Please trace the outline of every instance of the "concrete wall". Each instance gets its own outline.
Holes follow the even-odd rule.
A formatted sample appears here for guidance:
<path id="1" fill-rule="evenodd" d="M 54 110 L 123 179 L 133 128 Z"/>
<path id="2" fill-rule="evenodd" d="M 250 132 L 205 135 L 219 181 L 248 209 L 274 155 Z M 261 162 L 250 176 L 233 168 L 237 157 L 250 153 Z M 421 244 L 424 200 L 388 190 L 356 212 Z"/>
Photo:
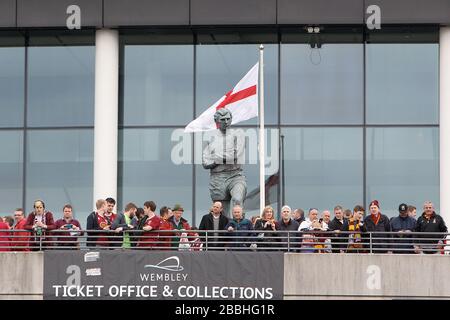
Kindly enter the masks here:
<path id="1" fill-rule="evenodd" d="M 332 254 L 293 254 L 284 255 L 284 299 L 344 299 L 348 298 L 365 299 L 381 299 L 404 298 L 450 299 L 450 255 L 386 255 L 376 254 L 372 255 Z M 43 272 L 44 262 L 42 253 L 0 253 L 0 263 L 2 272 L 0 272 L 0 299 L 42 299 L 43 289 Z"/>
<path id="2" fill-rule="evenodd" d="M 1 268 L 0 277 L 0 299 L 42 299 L 43 287 L 43 270 L 44 257 L 43 253 L 38 252 L 28 253 L 14 252 L 10 253 L 6 252 L 0 252 L 0 264 Z"/>
<path id="3" fill-rule="evenodd" d="M 450 255 L 422 255 L 342 254 L 285 254 L 284 292 L 286 299 L 305 298 L 309 297 L 314 298 L 357 297 L 384 298 L 450 298 Z"/>

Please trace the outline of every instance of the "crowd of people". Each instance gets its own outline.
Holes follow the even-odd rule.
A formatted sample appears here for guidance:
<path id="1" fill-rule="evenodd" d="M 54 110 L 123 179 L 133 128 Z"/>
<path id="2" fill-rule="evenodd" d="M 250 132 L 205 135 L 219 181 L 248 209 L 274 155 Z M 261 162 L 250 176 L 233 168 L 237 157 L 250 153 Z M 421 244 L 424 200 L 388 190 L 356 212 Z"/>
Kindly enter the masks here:
<path id="1" fill-rule="evenodd" d="M 156 213 L 157 204 L 153 201 L 146 201 L 141 208 L 133 203 L 126 204 L 122 213 L 114 213 L 116 202 L 113 198 L 96 200 L 96 209 L 87 217 L 86 230 L 82 230 L 79 221 L 73 218 L 73 207 L 69 204 L 64 205 L 61 219 L 55 221 L 53 213 L 46 210 L 44 201 L 36 200 L 33 205 L 33 211 L 26 216 L 23 209 L 16 209 L 13 217 L 9 216 L 0 219 L 0 251 L 32 251 L 46 249 L 80 249 L 80 237 L 86 238 L 85 246 L 109 249 L 120 248 L 152 249 L 165 250 L 203 250 L 204 246 L 210 249 L 237 250 L 287 250 L 297 252 L 332 253 L 354 252 L 359 253 L 441 253 L 445 245 L 447 227 L 442 217 L 436 213 L 432 202 L 426 201 L 423 206 L 423 213 L 416 218 L 417 209 L 413 206 L 402 203 L 398 207 L 399 215 L 390 219 L 381 213 L 379 201 L 375 200 L 369 203 L 369 213 L 366 216 L 364 206 L 357 205 L 351 211 L 338 205 L 333 208 L 334 219 L 329 209 L 322 211 L 320 217 L 318 208 L 309 209 L 306 217 L 304 211 L 300 208 L 293 210 L 288 205 L 281 208 L 280 219 L 276 221 L 274 209 L 270 206 L 265 207 L 260 216 L 254 216 L 249 219 L 245 218 L 243 207 L 239 205 L 233 206 L 231 218 L 226 216 L 221 202 L 213 202 L 209 212 L 203 216 L 198 227 L 190 225 L 183 216 L 184 208 L 178 203 L 172 208 L 164 206 Z"/>

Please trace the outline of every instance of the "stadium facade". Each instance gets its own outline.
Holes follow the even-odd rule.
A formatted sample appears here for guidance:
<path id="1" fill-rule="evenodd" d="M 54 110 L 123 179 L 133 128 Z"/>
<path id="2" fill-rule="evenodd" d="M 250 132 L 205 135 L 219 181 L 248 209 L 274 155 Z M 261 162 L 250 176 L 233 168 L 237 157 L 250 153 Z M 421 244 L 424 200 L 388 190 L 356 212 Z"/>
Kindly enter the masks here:
<path id="1" fill-rule="evenodd" d="M 378 199 L 383 213 L 393 216 L 401 202 L 416 205 L 419 213 L 424 200 L 431 200 L 449 224 L 450 216 L 450 132 L 450 0 L 146 0 L 0 0 L 0 212 L 4 215 L 19 207 L 31 211 L 33 200 L 41 198 L 56 216 L 60 216 L 64 203 L 72 203 L 77 219 L 83 222 L 97 198 L 112 196 L 118 199 L 119 210 L 129 201 L 142 205 L 145 200 L 155 200 L 158 206 L 182 203 L 187 219 L 196 226 L 209 207 L 208 173 L 200 164 L 201 142 L 191 134 L 183 134 L 183 128 L 231 88 L 257 62 L 259 43 L 265 46 L 265 93 L 267 140 L 267 200 L 277 209 L 282 202 L 294 207 L 328 209 L 338 204 L 348 208 Z M 258 191 L 258 163 L 251 160 L 254 144 L 249 142 L 249 162 L 245 167 L 249 195 Z M 258 122 L 254 119 L 238 125 L 252 135 Z M 248 214 L 255 214 L 258 208 L 248 199 Z"/>

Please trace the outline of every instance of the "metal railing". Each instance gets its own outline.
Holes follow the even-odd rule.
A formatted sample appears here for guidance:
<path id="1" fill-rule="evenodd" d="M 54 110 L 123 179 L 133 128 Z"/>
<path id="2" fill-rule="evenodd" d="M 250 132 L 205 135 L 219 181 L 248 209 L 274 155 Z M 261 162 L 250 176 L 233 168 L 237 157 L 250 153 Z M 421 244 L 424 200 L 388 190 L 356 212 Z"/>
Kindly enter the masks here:
<path id="1" fill-rule="evenodd" d="M 148 231 L 136 230 L 121 232 L 97 230 L 55 230 L 37 234 L 28 230 L 0 230 L 0 251 L 28 251 L 61 250 L 124 249 L 147 250 L 172 250 L 195 251 L 222 250 L 257 251 L 275 251 L 309 253 L 389 253 L 400 254 L 405 253 L 416 254 L 421 253 L 450 254 L 450 245 L 446 240 L 449 233 L 399 232 L 351 232 L 309 231 L 271 231 L 247 230 L 243 231 L 209 230 L 166 230 Z"/>

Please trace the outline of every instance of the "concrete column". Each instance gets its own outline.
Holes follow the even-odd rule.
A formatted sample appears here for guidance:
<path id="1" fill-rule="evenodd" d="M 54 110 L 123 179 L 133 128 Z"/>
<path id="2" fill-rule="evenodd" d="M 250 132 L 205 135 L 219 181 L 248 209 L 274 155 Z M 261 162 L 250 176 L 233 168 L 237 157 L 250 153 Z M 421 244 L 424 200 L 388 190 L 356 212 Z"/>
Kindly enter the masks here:
<path id="1" fill-rule="evenodd" d="M 117 175 L 118 141 L 118 97 L 119 93 L 118 89 L 119 75 L 119 36 L 117 30 L 101 29 L 96 31 L 95 72 L 95 117 L 94 140 L 94 171 L 93 196 L 94 206 L 97 199 L 109 197 L 117 198 Z"/>
<path id="2" fill-rule="evenodd" d="M 450 27 L 442 27 L 440 31 L 440 103 L 439 122 L 440 126 L 439 130 L 440 148 L 440 213 L 444 219 L 448 227 L 450 227 Z"/>

